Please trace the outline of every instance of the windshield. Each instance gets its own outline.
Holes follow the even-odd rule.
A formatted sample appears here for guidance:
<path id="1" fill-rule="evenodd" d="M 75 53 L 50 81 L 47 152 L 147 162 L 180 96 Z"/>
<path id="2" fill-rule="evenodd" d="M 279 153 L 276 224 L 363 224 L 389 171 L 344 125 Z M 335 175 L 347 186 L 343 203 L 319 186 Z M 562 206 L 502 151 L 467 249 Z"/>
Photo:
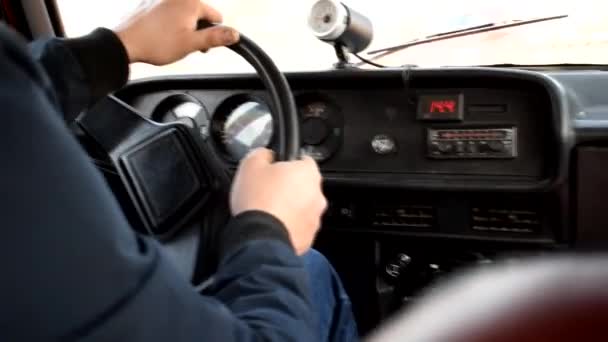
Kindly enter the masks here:
<path id="1" fill-rule="evenodd" d="M 439 0 L 414 1 L 400 0 L 347 0 L 343 2 L 369 17 L 374 25 L 374 39 L 367 52 L 401 44 L 438 33 L 484 24 L 567 14 L 567 18 L 517 27 L 420 45 L 397 51 L 373 60 L 392 67 L 410 64 L 421 66 L 454 66 L 500 64 L 585 64 L 608 64 L 608 3 L 601 0 L 560 1 L 552 0 L 482 0 L 463 0 L 459 1 Z M 314 38 L 307 26 L 308 14 L 314 0 L 208 0 L 207 2 L 223 12 L 226 24 L 232 25 L 256 41 L 274 60 L 282 71 L 301 71 L 324 70 L 332 67 L 336 59 L 332 47 Z M 140 0 L 57 0 L 67 36 L 83 35 L 100 26 L 114 27 L 139 4 Z M 217 49 L 205 54 L 195 54 L 173 65 L 158 67 L 143 65 L 133 65 L 131 79 L 162 75 L 209 73 L 232 73 L 253 71 L 244 61 L 227 49 Z M 371 59 L 378 56 L 362 52 L 362 56 Z"/>

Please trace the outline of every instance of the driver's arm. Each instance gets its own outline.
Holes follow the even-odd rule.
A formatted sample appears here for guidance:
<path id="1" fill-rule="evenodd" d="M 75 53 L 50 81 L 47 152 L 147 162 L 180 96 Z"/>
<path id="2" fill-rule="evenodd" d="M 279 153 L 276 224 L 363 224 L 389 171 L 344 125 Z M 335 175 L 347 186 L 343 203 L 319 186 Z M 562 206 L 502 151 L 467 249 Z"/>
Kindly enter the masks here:
<path id="1" fill-rule="evenodd" d="M 69 122 L 76 118 L 80 112 L 103 97 L 125 85 L 129 75 L 129 60 L 125 48 L 115 33 L 107 28 L 99 28 L 88 35 L 72 39 L 65 39 L 55 38 L 36 41 L 30 44 L 30 53 L 44 70 L 44 74 L 49 87 L 53 89 L 55 100 L 61 108 L 65 120 Z"/>
<path id="2" fill-rule="evenodd" d="M 196 293 L 175 269 L 156 241 L 133 233 L 102 177 L 58 117 L 63 108 L 82 109 L 94 96 L 101 96 L 112 87 L 100 86 L 105 91 L 95 91 L 96 81 L 77 78 L 91 75 L 93 71 L 63 75 L 46 63 L 46 74 L 13 35 L 0 27 L 0 101 L 3 115 L 3 132 L 0 136 L 0 158 L 4 161 L 0 173 L 2 236 L 0 240 L 0 267 L 3 277 L 0 287 L 0 299 L 3 309 L 0 315 L 0 333 L 6 340 L 74 340 L 86 337 L 90 340 L 169 341 L 310 341 L 315 339 L 307 277 L 299 256 L 309 248 L 325 203 L 320 190 L 320 175 L 311 159 L 298 162 L 270 164 L 271 154 L 263 150 L 249 157 L 237 179 L 231 205 L 235 217 L 223 231 L 219 249 L 221 264 L 206 297 Z M 142 61 L 161 65 L 195 50 L 223 44 L 210 38 L 223 36 L 220 27 L 215 34 L 192 34 L 180 27 L 190 43 L 171 47 L 177 33 L 164 34 L 171 25 L 163 25 L 162 6 L 177 6 L 191 15 L 192 24 L 207 11 L 197 0 L 167 0 L 145 14 L 160 16 L 144 22 L 154 23 L 148 31 L 156 42 L 175 54 L 171 56 L 142 49 L 142 45 L 128 43 L 144 25 L 128 25 L 117 33 L 131 62 Z M 61 56 L 65 41 L 43 47 L 39 58 Z M 73 85 L 88 85 L 90 94 L 82 94 Z M 72 94 L 82 104 L 70 105 Z M 197 5 L 198 10 L 190 11 L 185 7 Z M 55 94 L 53 87 L 58 87 L 60 95 Z M 270 196 L 268 187 L 277 191 Z"/>
<path id="3" fill-rule="evenodd" d="M 0 26 L 0 105 L 2 109 L 2 133 L 0 137 L 0 159 L 4 162 L 0 172 L 2 236 L 0 240 L 0 268 L 2 275 L 0 286 L 0 335 L 7 341 L 68 340 L 115 341 L 314 341 L 316 335 L 306 271 L 296 251 L 301 253 L 310 247 L 324 204 L 318 171 L 310 159 L 296 162 L 271 164 L 272 153 L 263 149 L 246 159 L 236 181 L 232 205 L 235 217 L 222 232 L 219 258 L 221 263 L 213 286 L 205 296 L 196 293 L 165 255 L 156 241 L 137 235 L 129 225 L 105 182 L 58 116 L 58 109 L 44 85 L 44 81 L 24 46 L 13 42 L 10 34 Z"/>
<path id="4" fill-rule="evenodd" d="M 30 44 L 31 54 L 43 68 L 66 121 L 71 121 L 77 117 L 80 112 L 103 97 L 125 85 L 129 76 L 129 63 L 142 62 L 157 65 L 164 65 L 177 61 L 193 51 L 205 51 L 214 47 L 229 45 L 238 41 L 238 32 L 228 27 L 217 27 L 197 32 L 192 32 L 198 18 L 205 18 L 213 22 L 221 22 L 222 16 L 212 8 L 195 0 L 165 0 L 153 7 L 143 7 L 127 22 L 113 31 L 106 28 L 98 28 L 86 36 L 67 39 L 56 38 L 39 40 Z M 189 6 L 196 9 L 189 11 L 191 18 L 185 18 L 181 13 Z"/>

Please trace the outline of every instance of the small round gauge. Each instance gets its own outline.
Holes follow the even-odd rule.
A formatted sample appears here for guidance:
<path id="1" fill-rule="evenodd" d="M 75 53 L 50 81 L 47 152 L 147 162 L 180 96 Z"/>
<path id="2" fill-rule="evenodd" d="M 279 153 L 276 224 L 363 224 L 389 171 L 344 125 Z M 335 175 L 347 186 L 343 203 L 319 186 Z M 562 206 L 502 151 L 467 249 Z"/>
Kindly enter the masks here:
<path id="1" fill-rule="evenodd" d="M 272 141 L 274 128 L 273 118 L 269 107 L 263 101 L 249 97 L 236 97 L 228 100 L 219 108 L 213 120 L 212 129 L 217 141 L 223 148 L 230 159 L 237 161 L 243 158 L 247 153 L 253 149 L 261 147 L 268 147 Z"/>
<path id="2" fill-rule="evenodd" d="M 207 110 L 203 104 L 195 98 L 189 95 L 183 94 L 177 94 L 168 97 L 161 102 L 155 109 L 151 115 L 151 119 L 160 123 L 181 122 L 193 128 L 198 126 L 202 135 L 205 139 L 208 135 L 209 115 Z"/>
<path id="3" fill-rule="evenodd" d="M 325 40 L 334 40 L 341 36 L 347 28 L 348 20 L 348 13 L 345 7 L 339 1 L 331 0 L 319 0 L 312 7 L 308 20 L 308 24 L 314 35 L 320 39 Z"/>
<path id="4" fill-rule="evenodd" d="M 197 117 L 203 108 L 199 103 L 191 102 L 185 102 L 178 105 L 172 110 L 172 114 L 176 116 L 176 118 L 181 118 L 188 117 L 194 119 Z"/>
<path id="5" fill-rule="evenodd" d="M 319 162 L 323 162 L 329 159 L 339 148 L 342 142 L 343 118 L 340 109 L 331 101 L 323 96 L 316 94 L 307 94 L 298 97 L 299 110 L 301 122 L 301 130 L 302 152 Z"/>

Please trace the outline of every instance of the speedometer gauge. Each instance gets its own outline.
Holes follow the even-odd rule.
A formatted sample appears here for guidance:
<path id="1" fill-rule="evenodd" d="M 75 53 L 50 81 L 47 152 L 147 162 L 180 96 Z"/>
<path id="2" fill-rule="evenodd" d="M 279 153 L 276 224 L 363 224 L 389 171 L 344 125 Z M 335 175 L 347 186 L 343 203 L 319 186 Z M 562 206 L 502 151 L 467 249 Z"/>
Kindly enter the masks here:
<path id="1" fill-rule="evenodd" d="M 242 159 L 247 153 L 253 149 L 261 147 L 267 147 L 272 139 L 273 131 L 273 119 L 270 110 L 266 104 L 256 101 L 248 101 L 241 104 L 229 113 L 223 125 L 222 132 L 222 139 L 227 153 L 236 160 Z"/>

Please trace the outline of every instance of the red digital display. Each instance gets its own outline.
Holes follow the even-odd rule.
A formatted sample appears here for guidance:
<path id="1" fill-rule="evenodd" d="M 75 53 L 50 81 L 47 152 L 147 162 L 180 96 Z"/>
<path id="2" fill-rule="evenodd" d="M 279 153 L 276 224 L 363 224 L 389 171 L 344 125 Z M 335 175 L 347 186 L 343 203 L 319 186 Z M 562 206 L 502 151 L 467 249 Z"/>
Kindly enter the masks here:
<path id="1" fill-rule="evenodd" d="M 431 100 L 430 103 L 428 111 L 430 113 L 455 113 L 457 110 L 457 101 L 455 100 Z"/>
<path id="2" fill-rule="evenodd" d="M 459 121 L 463 120 L 464 110 L 464 96 L 461 94 L 425 94 L 419 96 L 418 101 L 419 99 L 417 115 L 418 119 L 429 121 Z"/>

